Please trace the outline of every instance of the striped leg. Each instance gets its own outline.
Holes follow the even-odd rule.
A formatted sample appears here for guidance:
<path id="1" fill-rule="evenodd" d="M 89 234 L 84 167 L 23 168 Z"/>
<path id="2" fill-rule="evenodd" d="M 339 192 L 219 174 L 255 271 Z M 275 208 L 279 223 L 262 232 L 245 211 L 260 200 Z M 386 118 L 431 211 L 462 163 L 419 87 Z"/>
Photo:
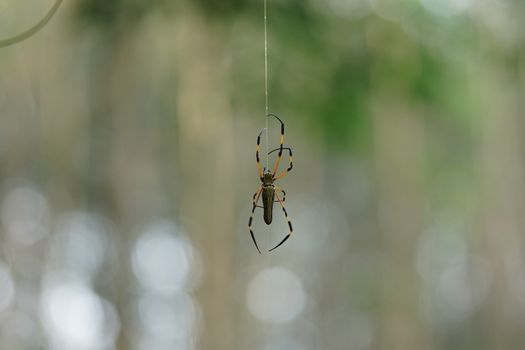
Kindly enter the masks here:
<path id="1" fill-rule="evenodd" d="M 256 157 L 257 167 L 259 175 L 261 182 L 263 179 L 263 172 L 262 167 L 260 161 L 259 152 L 260 154 L 260 143 L 261 135 L 264 130 L 263 128 L 259 134 L 257 138 L 256 151 Z"/>
<path id="2" fill-rule="evenodd" d="M 280 174 L 277 176 L 274 175 L 274 180 L 280 179 L 280 178 L 284 177 L 287 173 L 291 171 L 293 167 L 293 158 L 292 149 L 288 147 L 284 147 L 283 150 L 288 150 L 289 154 L 289 167 Z M 280 147 L 269 152 L 268 154 L 270 154 L 278 150 L 280 150 Z"/>
<path id="3" fill-rule="evenodd" d="M 278 148 L 279 150 L 278 157 L 274 166 L 274 169 L 272 173 L 274 177 L 278 169 L 281 159 L 283 150 L 284 138 L 284 124 L 281 120 L 280 118 L 273 114 L 268 114 L 268 116 L 272 116 L 276 118 L 280 123 L 281 124 L 280 141 L 280 147 Z"/>
<path id="4" fill-rule="evenodd" d="M 256 193 L 254 196 L 254 198 L 252 210 L 251 215 L 249 219 L 249 223 L 248 224 L 252 240 L 257 249 L 259 253 L 260 255 L 261 253 L 261 252 L 256 241 L 252 227 L 253 215 L 257 206 L 257 204 L 256 204 L 258 201 L 262 191 L 262 186 Z"/>
<path id="5" fill-rule="evenodd" d="M 289 226 L 289 233 L 285 236 L 283 240 L 273 248 L 269 250 L 270 252 L 274 250 L 283 244 L 290 236 L 293 232 L 292 224 L 288 217 L 286 209 L 285 209 L 283 201 L 282 201 L 276 191 L 275 195 L 277 198 L 282 208 Z"/>
<path id="6" fill-rule="evenodd" d="M 261 191 L 262 187 L 258 187 L 260 188 L 254 193 L 253 198 L 253 205 L 260 208 L 264 208 L 265 207 L 256 204 L 256 198 L 260 191 Z"/>
<path id="7" fill-rule="evenodd" d="M 274 187 L 276 191 L 280 191 L 283 195 L 282 201 L 284 204 L 286 196 L 286 192 L 281 188 L 279 186 L 275 186 L 274 184 Z M 278 202 L 278 200 L 274 200 L 274 204 L 276 202 Z"/>

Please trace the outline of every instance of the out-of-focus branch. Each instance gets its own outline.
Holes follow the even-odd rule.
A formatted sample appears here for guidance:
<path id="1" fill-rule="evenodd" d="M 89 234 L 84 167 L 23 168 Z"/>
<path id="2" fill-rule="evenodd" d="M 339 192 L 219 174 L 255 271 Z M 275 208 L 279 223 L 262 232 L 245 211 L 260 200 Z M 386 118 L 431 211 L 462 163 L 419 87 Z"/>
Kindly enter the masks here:
<path id="1" fill-rule="evenodd" d="M 25 40 L 29 38 L 35 34 L 39 31 L 50 21 L 57 11 L 61 4 L 62 4 L 63 0 L 56 0 L 53 6 L 48 12 L 39 22 L 29 29 L 15 36 L 6 39 L 0 40 L 0 48 L 10 46 Z"/>
<path id="2" fill-rule="evenodd" d="M 231 69 L 226 31 L 222 25 L 213 26 L 199 13 L 190 10 L 178 19 L 177 37 L 175 41 L 178 53 L 180 89 L 178 99 L 178 117 L 180 128 L 179 145 L 182 180 L 185 185 L 181 198 L 183 216 L 188 222 L 187 227 L 197 245 L 203 252 L 207 260 L 213 262 L 207 266 L 206 276 L 196 294 L 203 311 L 203 322 L 206 330 L 199 341 L 199 348 L 207 350 L 236 349 L 234 319 L 235 311 L 233 267 L 234 228 L 233 194 L 234 142 L 232 114 L 229 98 Z"/>

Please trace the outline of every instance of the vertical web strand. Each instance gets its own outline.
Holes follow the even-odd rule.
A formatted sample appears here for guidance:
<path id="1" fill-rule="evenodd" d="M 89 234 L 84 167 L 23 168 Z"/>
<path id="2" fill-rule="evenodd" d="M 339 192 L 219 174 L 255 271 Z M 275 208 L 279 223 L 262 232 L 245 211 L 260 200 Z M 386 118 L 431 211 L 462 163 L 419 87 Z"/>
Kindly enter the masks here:
<path id="1" fill-rule="evenodd" d="M 264 0 L 264 63 L 265 97 L 265 127 L 266 149 L 266 168 L 269 172 L 269 130 L 268 121 L 269 117 L 268 96 L 268 50 L 267 27 L 267 0 Z M 267 229 L 268 234 L 265 237 L 265 243 L 267 246 L 270 233 L 271 229 L 268 224 Z"/>
<path id="2" fill-rule="evenodd" d="M 267 28 L 267 2 L 268 1 L 264 0 L 264 69 L 265 91 L 265 118 L 266 126 L 265 130 L 266 146 L 266 169 L 269 169 L 269 146 L 268 125 L 268 120 L 269 116 L 268 115 L 269 111 L 268 102 L 268 51 Z"/>

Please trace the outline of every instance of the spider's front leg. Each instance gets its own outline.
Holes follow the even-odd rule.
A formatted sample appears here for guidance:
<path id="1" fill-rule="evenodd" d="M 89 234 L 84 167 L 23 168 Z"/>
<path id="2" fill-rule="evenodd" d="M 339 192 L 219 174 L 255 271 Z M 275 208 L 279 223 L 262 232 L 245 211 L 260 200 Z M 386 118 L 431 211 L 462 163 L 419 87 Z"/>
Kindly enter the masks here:
<path id="1" fill-rule="evenodd" d="M 293 158 L 292 149 L 288 147 L 284 147 L 283 150 L 287 150 L 289 154 L 289 167 L 282 172 L 282 173 L 277 176 L 274 175 L 274 181 L 279 179 L 283 177 L 289 172 L 292 170 L 293 166 Z M 276 151 L 280 150 L 280 148 L 277 148 L 273 150 L 269 152 L 268 151 L 268 155 Z"/>
<path id="2" fill-rule="evenodd" d="M 280 118 L 273 114 L 268 114 L 268 116 L 271 116 L 275 118 L 279 121 L 281 125 L 280 138 L 280 145 L 278 149 L 279 150 L 278 157 L 276 160 L 272 174 L 274 178 L 278 168 L 281 160 L 283 148 L 284 140 L 284 124 Z"/>
<path id="3" fill-rule="evenodd" d="M 260 145 L 261 135 L 264 130 L 264 128 L 258 135 L 257 139 L 256 148 L 256 157 L 257 167 L 259 175 L 260 180 L 262 181 L 263 179 L 263 171 L 262 166 L 260 162 L 260 155 L 259 157 L 260 151 Z"/>

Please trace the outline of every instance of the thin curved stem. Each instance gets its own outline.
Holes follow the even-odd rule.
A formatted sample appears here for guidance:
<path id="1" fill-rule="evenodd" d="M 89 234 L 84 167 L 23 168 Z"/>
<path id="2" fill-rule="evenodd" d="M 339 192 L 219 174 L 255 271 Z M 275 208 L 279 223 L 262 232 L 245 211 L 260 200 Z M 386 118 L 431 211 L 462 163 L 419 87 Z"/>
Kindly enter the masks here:
<path id="1" fill-rule="evenodd" d="M 9 46 L 30 38 L 32 36 L 42 29 L 52 18 L 55 14 L 60 6 L 64 0 L 57 0 L 45 16 L 35 25 L 29 29 L 13 37 L 6 39 L 0 40 L 0 48 Z"/>

